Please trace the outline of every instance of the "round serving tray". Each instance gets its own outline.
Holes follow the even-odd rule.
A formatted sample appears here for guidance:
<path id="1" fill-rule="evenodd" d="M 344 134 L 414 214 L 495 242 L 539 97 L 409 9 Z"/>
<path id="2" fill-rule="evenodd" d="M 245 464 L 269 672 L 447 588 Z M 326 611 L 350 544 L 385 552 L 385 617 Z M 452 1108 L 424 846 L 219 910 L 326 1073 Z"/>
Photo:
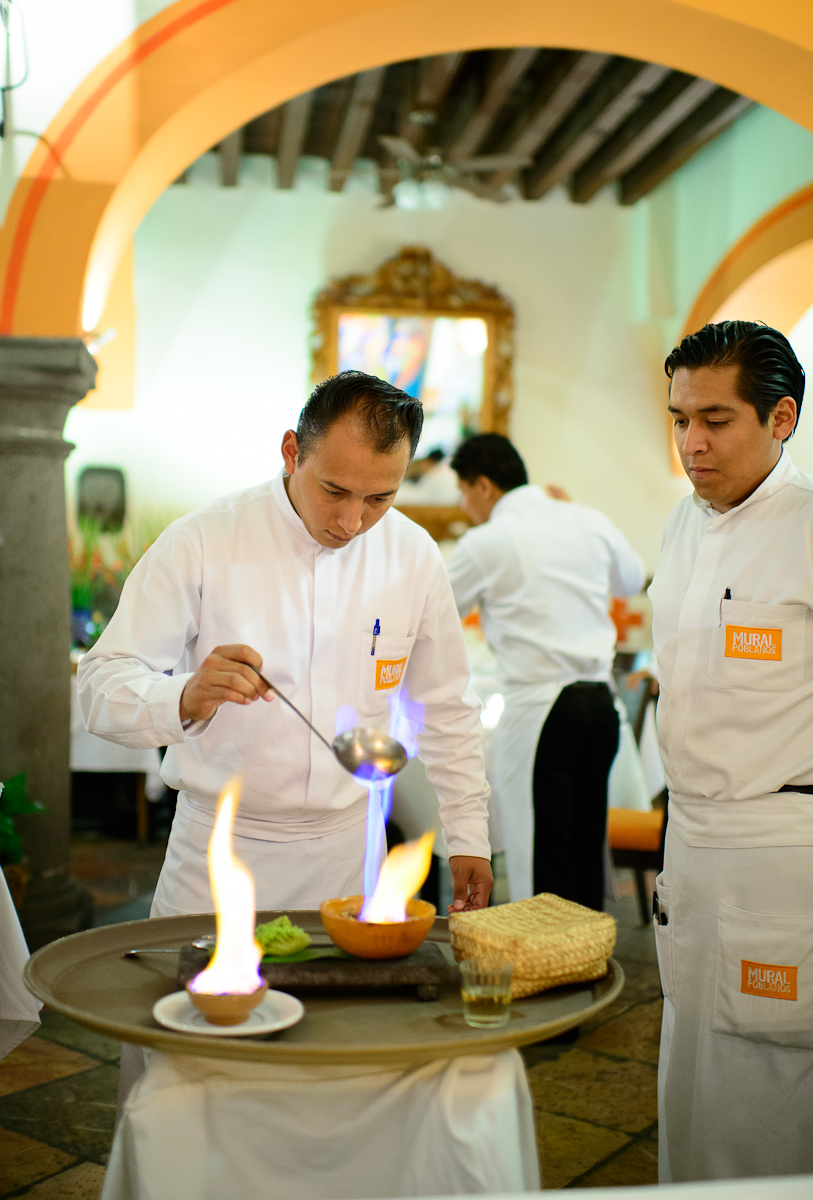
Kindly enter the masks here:
<path id="1" fill-rule="evenodd" d="M 122 955 L 133 948 L 175 949 L 215 930 L 214 914 L 151 919 L 112 925 L 65 937 L 36 952 L 26 964 L 24 979 L 33 994 L 67 1017 L 109 1037 L 167 1052 L 264 1062 L 323 1064 L 371 1063 L 409 1065 L 465 1055 L 490 1054 L 553 1037 L 596 1015 L 618 996 L 623 986 L 623 972 L 611 959 L 607 976 L 592 983 L 561 987 L 511 1003 L 509 1023 L 497 1029 L 475 1029 L 464 1024 L 457 972 L 437 1000 L 422 1002 L 404 992 L 300 993 L 307 1011 L 301 1023 L 268 1038 L 197 1037 L 161 1028 L 152 1017 L 153 1005 L 177 988 L 175 954 L 148 954 L 129 960 Z M 311 934 L 316 944 L 328 943 L 317 911 L 291 911 L 291 920 Z M 447 919 L 438 917 L 427 939 L 436 942 L 453 965 Z M 257 913 L 258 923 L 277 914 Z"/>

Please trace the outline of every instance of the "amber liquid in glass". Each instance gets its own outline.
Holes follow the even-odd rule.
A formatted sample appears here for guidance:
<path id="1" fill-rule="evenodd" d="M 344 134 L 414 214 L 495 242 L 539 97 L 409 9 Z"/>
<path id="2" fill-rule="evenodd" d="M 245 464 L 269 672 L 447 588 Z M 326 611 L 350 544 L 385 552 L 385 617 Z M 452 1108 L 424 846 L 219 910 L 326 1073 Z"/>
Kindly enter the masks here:
<path id="1" fill-rule="evenodd" d="M 468 1024 L 480 1027 L 499 1026 L 508 1022 L 510 999 L 510 988 L 485 985 L 470 985 L 462 988 L 462 995 L 465 1017 Z"/>

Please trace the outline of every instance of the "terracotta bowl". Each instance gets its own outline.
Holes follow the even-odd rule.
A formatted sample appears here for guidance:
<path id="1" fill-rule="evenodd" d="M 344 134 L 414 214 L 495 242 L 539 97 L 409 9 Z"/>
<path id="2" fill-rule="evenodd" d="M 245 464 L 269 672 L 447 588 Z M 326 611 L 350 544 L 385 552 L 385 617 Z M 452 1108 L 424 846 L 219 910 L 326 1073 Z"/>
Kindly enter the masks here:
<path id="1" fill-rule="evenodd" d="M 239 1024 L 245 1021 L 253 1009 L 262 1002 L 268 990 L 267 983 L 254 992 L 247 994 L 211 994 L 194 992 L 187 984 L 186 990 L 191 1001 L 204 1015 L 208 1022 L 216 1025 L 227 1026 Z"/>
<path id="2" fill-rule="evenodd" d="M 361 958 L 380 959 L 403 957 L 417 949 L 432 928 L 436 914 L 435 905 L 419 899 L 411 899 L 406 906 L 407 921 L 389 924 L 375 924 L 359 921 L 357 917 L 363 903 L 363 895 L 325 900 L 320 906 L 320 915 L 325 929 L 333 942 L 348 953 Z"/>

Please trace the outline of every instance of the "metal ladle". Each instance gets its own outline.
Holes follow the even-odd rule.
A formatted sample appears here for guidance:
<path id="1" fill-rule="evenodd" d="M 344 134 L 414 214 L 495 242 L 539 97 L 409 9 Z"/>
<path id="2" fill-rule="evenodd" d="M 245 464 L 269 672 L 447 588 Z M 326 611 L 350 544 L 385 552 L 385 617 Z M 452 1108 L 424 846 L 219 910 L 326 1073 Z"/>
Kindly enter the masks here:
<path id="1" fill-rule="evenodd" d="M 149 948 L 132 949 L 123 953 L 122 958 L 135 958 L 145 954 L 151 954 L 162 953 L 180 955 L 180 949 L 162 948 Z M 208 935 L 193 939 L 192 946 L 198 949 L 203 949 L 209 951 L 213 951 L 216 943 L 216 938 L 212 935 Z"/>
<path id="2" fill-rule="evenodd" d="M 408 762 L 406 750 L 397 740 L 377 730 L 366 727 L 357 727 L 338 735 L 331 745 L 327 740 L 280 690 L 259 672 L 256 672 L 263 683 L 290 707 L 335 756 L 339 763 L 351 774 L 370 782 L 384 779 L 396 775 Z"/>

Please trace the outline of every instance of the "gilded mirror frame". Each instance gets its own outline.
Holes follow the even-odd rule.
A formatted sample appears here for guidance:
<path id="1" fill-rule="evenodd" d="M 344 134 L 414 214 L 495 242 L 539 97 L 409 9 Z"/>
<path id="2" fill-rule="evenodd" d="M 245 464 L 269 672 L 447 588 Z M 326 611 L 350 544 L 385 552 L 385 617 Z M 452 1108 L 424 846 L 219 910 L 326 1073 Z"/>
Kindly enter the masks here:
<path id="1" fill-rule="evenodd" d="M 489 339 L 485 354 L 483 394 L 478 423 L 480 431 L 507 434 L 513 391 L 514 313 L 511 304 L 496 288 L 476 280 L 458 277 L 424 247 L 407 246 L 371 273 L 350 275 L 334 280 L 318 294 L 312 306 L 313 329 L 310 345 L 312 360 L 312 378 L 314 385 L 338 371 L 338 322 L 341 313 L 380 313 L 388 316 L 475 317 L 485 321 Z M 459 535 L 466 522 L 461 510 L 454 506 L 397 505 L 401 510 L 426 528 L 438 540 Z"/>

